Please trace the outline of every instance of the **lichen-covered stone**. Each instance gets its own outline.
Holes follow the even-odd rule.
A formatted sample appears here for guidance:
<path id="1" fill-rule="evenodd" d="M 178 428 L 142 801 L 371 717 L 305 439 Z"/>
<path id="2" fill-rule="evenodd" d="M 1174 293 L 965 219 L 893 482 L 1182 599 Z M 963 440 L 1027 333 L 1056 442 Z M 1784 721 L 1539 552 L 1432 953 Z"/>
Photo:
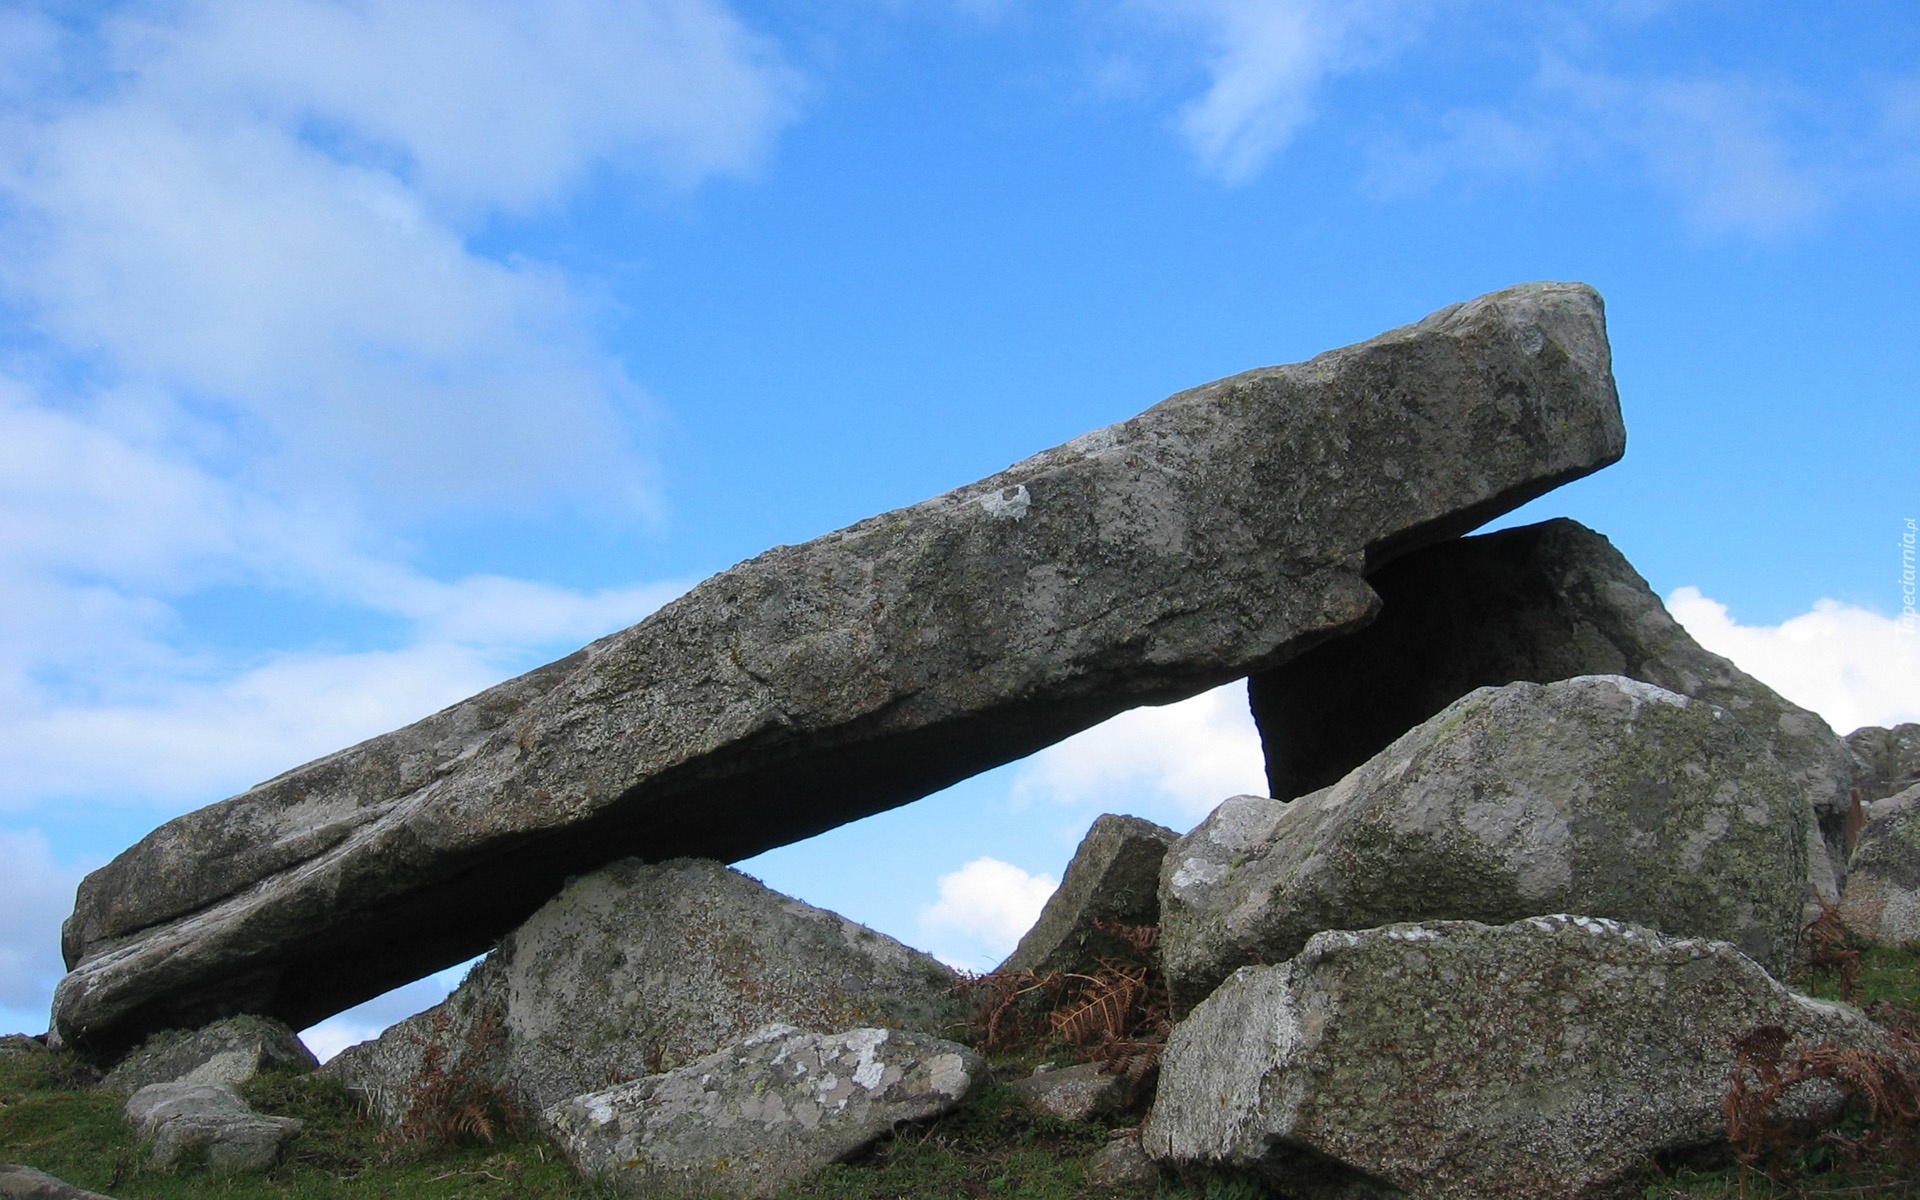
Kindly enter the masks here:
<path id="1" fill-rule="evenodd" d="M 1605 537 L 1573 521 L 1562 519 L 1434 545 L 1403 558 L 1368 576 L 1383 603 L 1380 617 L 1363 631 L 1327 642 L 1249 682 L 1250 702 L 1265 745 L 1271 795 L 1284 800 L 1333 784 L 1407 731 L 1476 688 L 1525 681 L 1547 683 L 1583 675 L 1620 674 L 1720 707 L 1800 783 L 1820 822 L 1836 878 L 1818 899 L 1837 900 L 1856 759 L 1825 722 L 1692 640 L 1642 578 Z"/>
<path id="2" fill-rule="evenodd" d="M 1059 887 L 1047 901 L 1035 923 L 999 969 L 1047 972 L 1091 972 L 1103 958 L 1127 957 L 1132 947 L 1099 927 L 1104 923 L 1133 926 L 1158 925 L 1158 879 L 1166 849 L 1180 837 L 1172 830 L 1136 817 L 1105 814 L 1096 819 L 1071 859 Z"/>
<path id="3" fill-rule="evenodd" d="M 298 1119 L 267 1116 L 255 1113 L 230 1085 L 219 1083 L 190 1083 L 168 1082 L 146 1085 L 132 1095 L 125 1106 L 126 1115 L 137 1136 L 152 1139 L 151 1160 L 156 1167 L 167 1168 L 198 1151 L 209 1170 L 218 1173 L 256 1173 L 268 1170 L 277 1163 L 285 1144 L 304 1127 Z"/>
<path id="4" fill-rule="evenodd" d="M 1920 784 L 1891 797 L 1875 801 L 1873 817 L 1860 830 L 1851 861 L 1845 893 L 1840 906 L 1841 919 L 1859 938 L 1869 943 L 1920 950 Z"/>
<path id="5" fill-rule="evenodd" d="M 1306 364 L 1254 371 L 1177 395 L 1136 418 L 1082 437 L 975 484 L 796 547 L 780 547 L 705 582 L 631 629 L 405 728 L 283 774 L 239 796 L 171 821 L 83 882 L 63 939 L 70 971 L 55 995 L 55 1023 L 68 1043 L 109 1055 L 164 1027 L 191 1027 L 236 1010 L 271 1014 L 297 1028 L 488 948 L 579 874 L 624 856 L 740 858 L 915 799 L 1145 703 L 1165 703 L 1272 666 L 1312 644 L 1367 623 L 1377 607 L 1364 575 L 1402 553 L 1447 538 L 1620 457 L 1624 442 L 1599 297 L 1582 285 L 1536 284 L 1496 293 Z"/>
<path id="6" fill-rule="evenodd" d="M 1920 783 L 1920 724 L 1907 723 L 1890 728 L 1867 726 L 1847 735 L 1846 742 L 1858 757 L 1858 768 L 1853 781 L 1862 804 L 1890 797 Z"/>
<path id="7" fill-rule="evenodd" d="M 866 1027 L 827 1036 L 773 1024 L 739 1042 L 677 1070 L 570 1099 L 547 1110 L 543 1117 L 555 1140 L 584 1177 L 607 1182 L 632 1195 L 769 1196 L 785 1184 L 861 1150 L 903 1122 L 926 1120 L 956 1108 L 986 1076 L 986 1063 L 961 1045 L 926 1036 Z"/>
<path id="8" fill-rule="evenodd" d="M 1087 1182 L 1097 1187 L 1112 1188 L 1130 1188 L 1153 1182 L 1159 1177 L 1159 1170 L 1141 1147 L 1138 1130 L 1122 1130 L 1089 1159 L 1084 1173 Z"/>
<path id="9" fill-rule="evenodd" d="M 237 1087 L 265 1070 L 310 1071 L 319 1064 L 294 1031 L 272 1018 L 243 1015 L 224 1019 L 197 1030 L 167 1031 L 154 1035 L 112 1069 L 103 1080 L 103 1087 L 132 1094 L 148 1084 L 164 1082 L 221 1083 Z"/>
<path id="10" fill-rule="evenodd" d="M 369 1096 L 386 1120 L 403 1121 L 410 1097 L 418 1092 L 427 1045 L 441 1045 L 441 1070 L 463 1069 L 475 1080 L 506 1084 L 529 1112 L 572 1096 L 684 1065 L 773 1022 L 824 1032 L 869 1024 L 933 1034 L 948 1028 L 965 1015 L 952 990 L 959 978 L 939 961 L 852 921 L 772 891 L 749 877 L 709 860 L 685 859 L 651 865 L 628 859 L 574 881 L 504 941 L 438 1009 L 415 1016 L 375 1040 L 342 1052 L 327 1068 L 346 1086 Z"/>
<path id="11" fill-rule="evenodd" d="M 111 1198 L 77 1187 L 36 1169 L 22 1165 L 0 1164 L 0 1200 L 111 1200 Z"/>
<path id="12" fill-rule="evenodd" d="M 1287 964 L 1242 968 L 1177 1027 L 1166 1051 L 1155 1107 L 1141 1138 L 1147 1152 L 1166 1166 L 1254 1172 L 1282 1197 L 1318 1200 L 1573 1200 L 1622 1194 L 1655 1155 L 1725 1144 L 1724 1102 L 1737 1039 L 1767 1025 L 1788 1033 L 1787 1054 L 1819 1044 L 1885 1051 L 1879 1029 L 1852 1009 L 1791 993 L 1728 943 L 1669 938 L 1642 928 L 1586 917 L 1550 915 L 1497 927 L 1468 922 L 1400 924 L 1360 932 L 1322 932 Z M 1801 1113 L 1837 1097 L 1811 1092 L 1790 1097 Z"/>
<path id="13" fill-rule="evenodd" d="M 1589 676 L 1543 685 L 1523 682 L 1475 691 L 1408 733 L 1332 787 L 1287 804 L 1255 796 L 1231 799 L 1170 850 L 1163 865 L 1161 954 L 1176 1011 L 1185 1011 L 1240 965 L 1288 960 L 1317 932 L 1411 920 L 1464 919 L 1502 923 L 1541 912 L 1580 911 L 1649 925 L 1671 934 L 1722 938 L 1783 974 L 1799 961 L 1803 909 L 1826 858 L 1805 793 L 1771 754 L 1722 708 L 1620 676 Z"/>

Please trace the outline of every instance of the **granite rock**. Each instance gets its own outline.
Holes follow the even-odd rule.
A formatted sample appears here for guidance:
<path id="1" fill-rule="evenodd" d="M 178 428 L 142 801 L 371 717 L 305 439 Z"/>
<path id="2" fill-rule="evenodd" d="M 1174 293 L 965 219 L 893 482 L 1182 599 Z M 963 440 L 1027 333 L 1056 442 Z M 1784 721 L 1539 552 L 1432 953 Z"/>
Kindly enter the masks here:
<path id="1" fill-rule="evenodd" d="M 1477 690 L 1414 729 L 1333 786 L 1289 803 L 1247 796 L 1229 801 L 1169 851 L 1163 867 L 1160 951 L 1176 1013 L 1187 1010 L 1242 964 L 1284 962 L 1322 930 L 1360 928 L 1407 920 L 1464 919 L 1502 923 L 1545 912 L 1578 911 L 1650 925 L 1668 934 L 1724 938 L 1782 974 L 1800 962 L 1802 914 L 1827 861 L 1810 806 L 1794 778 L 1725 710 L 1624 676 L 1587 676 L 1543 685 L 1524 682 Z"/>
<path id="2" fill-rule="evenodd" d="M 1101 925 L 1151 926 L 1159 923 L 1158 884 L 1161 864 L 1167 849 L 1180 837 L 1174 831 L 1136 817 L 1106 814 L 1097 818 L 1079 845 L 1057 889 L 1047 901 L 1035 923 L 999 970 L 1031 970 L 1041 973 L 1092 972 L 1103 958 L 1128 958 L 1134 953 L 1132 947 L 1115 935 L 1102 930 Z"/>
<path id="3" fill-rule="evenodd" d="M 55 995 L 55 1025 L 67 1043 L 110 1056 L 160 1028 L 193 1027 L 239 1011 L 271 1015 L 297 1028 L 485 950 L 580 874 L 624 856 L 742 858 L 925 795 L 1143 704 L 1169 702 L 1275 665 L 1316 643 L 1366 624 L 1378 607 L 1364 577 L 1403 553 L 1451 537 L 1618 458 L 1625 447 L 1599 296 L 1580 284 L 1533 284 L 1493 294 L 1304 364 L 1257 370 L 1198 388 L 966 487 L 795 547 L 779 547 L 708 580 L 634 627 L 402 729 L 329 756 L 164 825 L 83 882 L 63 939 L 70 971 Z"/>
<path id="4" fill-rule="evenodd" d="M 1920 783 L 1896 795 L 1872 803 L 1872 816 L 1859 832 L 1840 909 L 1841 919 L 1858 938 L 1868 943 L 1920 950 Z"/>
<path id="5" fill-rule="evenodd" d="M 195 1031 L 174 1030 L 155 1034 L 106 1074 L 103 1087 L 131 1094 L 147 1085 L 160 1082 L 223 1083 L 236 1088 L 264 1070 L 310 1071 L 319 1064 L 294 1031 L 270 1018 L 244 1015 L 224 1019 Z"/>
<path id="6" fill-rule="evenodd" d="M 124 1111 L 137 1136 L 152 1139 L 151 1162 L 165 1169 L 198 1152 L 207 1169 L 216 1173 L 259 1173 L 270 1169 L 278 1162 L 285 1144 L 304 1127 L 300 1120 L 256 1114 L 231 1086 L 220 1083 L 165 1083 L 147 1084 L 129 1098 Z"/>

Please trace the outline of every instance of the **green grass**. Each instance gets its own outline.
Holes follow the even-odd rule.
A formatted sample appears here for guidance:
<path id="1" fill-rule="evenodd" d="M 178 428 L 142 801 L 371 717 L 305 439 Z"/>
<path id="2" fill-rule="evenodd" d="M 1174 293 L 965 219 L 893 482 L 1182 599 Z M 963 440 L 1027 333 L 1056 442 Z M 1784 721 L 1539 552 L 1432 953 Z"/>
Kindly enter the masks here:
<path id="1" fill-rule="evenodd" d="M 229 1200 L 605 1200 L 616 1193 L 579 1179 L 553 1145 L 534 1135 L 502 1139 L 499 1143 L 462 1146 L 396 1144 L 384 1139 L 348 1093 L 326 1078 L 280 1074 L 264 1076 L 242 1090 L 259 1112 L 300 1118 L 306 1125 L 280 1166 L 265 1176 L 218 1176 L 194 1166 L 165 1171 L 152 1168 L 122 1116 L 123 1095 L 89 1089 L 87 1070 L 62 1053 L 0 1054 L 0 1161 L 31 1165 L 77 1186 L 125 1200 L 185 1200 L 207 1196 Z M 1006 1087 L 995 1084 L 962 1111 L 886 1139 L 857 1162 L 837 1165 L 780 1193 L 781 1200 L 892 1200 L 901 1197 L 992 1197 L 1010 1200 L 1152 1200 L 1154 1187 L 1118 1191 L 1091 1186 L 1084 1179 L 1085 1162 L 1108 1140 L 1106 1127 L 1053 1120 L 1026 1113 Z"/>

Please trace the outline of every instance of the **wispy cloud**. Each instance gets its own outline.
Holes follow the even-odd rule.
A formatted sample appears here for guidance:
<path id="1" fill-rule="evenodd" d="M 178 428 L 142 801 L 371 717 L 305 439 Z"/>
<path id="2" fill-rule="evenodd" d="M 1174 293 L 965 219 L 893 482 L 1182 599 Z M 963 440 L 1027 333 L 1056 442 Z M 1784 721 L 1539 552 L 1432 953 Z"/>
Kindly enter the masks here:
<path id="1" fill-rule="evenodd" d="M 1183 107 L 1177 125 L 1206 171 L 1228 183 L 1245 182 L 1266 167 L 1316 115 L 1319 91 L 1331 77 L 1379 65 L 1396 49 L 1415 37 L 1435 2 L 1392 3 L 1357 0 L 1140 0 L 1138 7 L 1197 38 L 1208 83 L 1203 93 Z"/>

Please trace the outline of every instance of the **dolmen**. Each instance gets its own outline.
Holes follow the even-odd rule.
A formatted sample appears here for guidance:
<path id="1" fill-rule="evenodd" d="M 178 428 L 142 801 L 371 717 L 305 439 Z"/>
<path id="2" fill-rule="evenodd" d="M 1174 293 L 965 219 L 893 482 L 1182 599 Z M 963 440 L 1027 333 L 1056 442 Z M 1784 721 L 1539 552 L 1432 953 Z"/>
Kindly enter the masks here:
<path id="1" fill-rule="evenodd" d="M 1373 620 L 1381 604 L 1367 579 L 1403 556 L 1447 540 L 1622 455 L 1624 437 L 1599 296 L 1580 284 L 1533 284 L 1493 294 L 1303 364 L 1256 370 L 1176 395 L 1135 418 L 1081 437 L 969 486 L 795 547 L 779 547 L 710 579 L 636 626 L 404 728 L 287 772 L 240 795 L 169 822 L 84 881 L 62 938 L 69 969 L 55 996 L 54 1029 L 66 1043 L 110 1059 L 154 1032 L 249 1012 L 299 1027 L 488 949 L 581 875 L 623 858 L 736 860 L 922 796 L 1143 704 L 1166 703 L 1281 664 Z"/>
<path id="2" fill-rule="evenodd" d="M 1913 1049 L 1853 1009 L 1792 993 L 1809 921 L 1837 912 L 1867 941 L 1920 946 L 1920 727 L 1858 731 L 1848 739 L 1691 639 L 1607 538 L 1567 519 L 1463 537 L 1488 519 L 1616 459 L 1625 447 L 1599 298 L 1581 285 L 1537 284 L 1499 292 L 1304 364 L 1251 372 L 1196 389 L 957 491 L 740 564 L 633 627 L 446 710 L 169 823 L 84 882 L 69 923 L 54 1035 L 117 1070 L 160 1150 L 233 1126 L 233 1163 L 271 1164 L 284 1136 L 227 1101 L 233 1076 L 300 1058 L 275 1034 L 491 948 L 449 999 L 323 1066 L 390 1126 L 422 1122 L 455 1083 L 530 1116 L 582 1173 L 628 1193 L 757 1196 L 970 1101 L 994 1069 L 950 1036 L 961 1018 L 953 971 L 886 936 L 767 889 L 726 863 L 913 799 L 1125 711 L 1246 677 L 1272 795 L 1230 797 L 1185 836 L 1130 816 L 1096 820 L 1038 921 L 1001 969 L 1023 977 L 1099 973 L 1154 927 L 1171 1025 L 1150 1118 L 1088 1163 L 1089 1178 L 1144 1188 L 1156 1174 L 1251 1177 L 1277 1196 L 1473 1200 L 1604 1197 L 1632 1193 L 1656 1159 L 1727 1149 L 1728 1083 L 1815 1049 L 1890 1062 Z M 1018 1102 L 1063 1120 L 1101 1119 L 1142 1101 L 1137 1089 L 1092 1062 L 1012 1082 Z M 1840 1093 L 1812 1086 L 1779 1097 L 1779 1118 L 1830 1118 Z"/>

